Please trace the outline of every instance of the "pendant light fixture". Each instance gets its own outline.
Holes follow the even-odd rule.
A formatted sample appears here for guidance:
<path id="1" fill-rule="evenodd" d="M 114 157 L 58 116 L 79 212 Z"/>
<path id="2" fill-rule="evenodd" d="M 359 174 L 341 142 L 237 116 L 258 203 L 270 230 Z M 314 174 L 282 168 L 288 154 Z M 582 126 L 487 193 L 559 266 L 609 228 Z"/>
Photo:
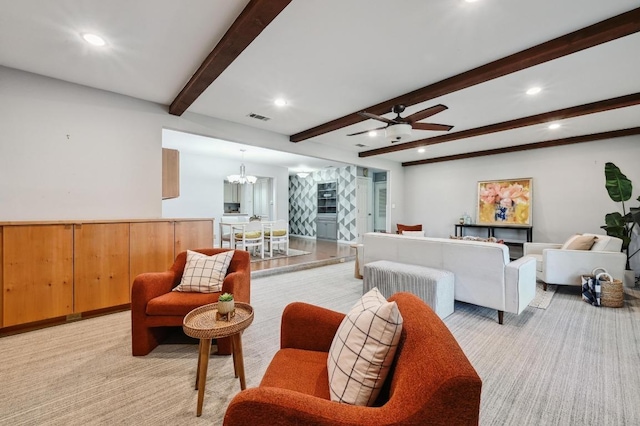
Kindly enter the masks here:
<path id="1" fill-rule="evenodd" d="M 257 181 L 257 176 L 246 175 L 246 171 L 244 163 L 244 154 L 245 150 L 242 148 L 242 162 L 240 168 L 240 175 L 231 175 L 227 176 L 227 180 L 231 183 L 246 184 L 246 183 L 253 184 Z"/>

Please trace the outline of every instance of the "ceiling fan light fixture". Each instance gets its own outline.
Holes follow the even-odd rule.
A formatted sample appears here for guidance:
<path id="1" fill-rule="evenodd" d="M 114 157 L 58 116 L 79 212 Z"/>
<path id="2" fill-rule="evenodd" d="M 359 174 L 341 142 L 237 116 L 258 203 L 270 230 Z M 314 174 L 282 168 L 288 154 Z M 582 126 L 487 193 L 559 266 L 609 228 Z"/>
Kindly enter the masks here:
<path id="1" fill-rule="evenodd" d="M 400 141 L 409 138 L 411 135 L 412 126 L 409 124 L 400 123 L 402 124 L 395 124 L 391 125 L 386 128 L 386 139 L 393 141 Z"/>

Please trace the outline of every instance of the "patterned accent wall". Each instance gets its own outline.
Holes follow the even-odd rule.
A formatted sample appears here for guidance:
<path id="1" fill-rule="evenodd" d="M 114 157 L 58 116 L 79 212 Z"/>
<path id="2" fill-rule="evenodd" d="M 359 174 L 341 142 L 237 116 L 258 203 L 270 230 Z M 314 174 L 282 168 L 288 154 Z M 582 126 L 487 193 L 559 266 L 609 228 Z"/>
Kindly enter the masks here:
<path id="1" fill-rule="evenodd" d="M 289 202 L 290 234 L 315 237 L 316 233 L 317 193 L 317 183 L 322 182 L 336 181 L 338 189 L 337 209 L 338 241 L 353 241 L 357 240 L 356 218 L 357 214 L 356 193 L 356 166 L 348 166 L 337 169 L 327 169 L 312 173 L 304 179 L 294 175 L 289 177 Z"/>

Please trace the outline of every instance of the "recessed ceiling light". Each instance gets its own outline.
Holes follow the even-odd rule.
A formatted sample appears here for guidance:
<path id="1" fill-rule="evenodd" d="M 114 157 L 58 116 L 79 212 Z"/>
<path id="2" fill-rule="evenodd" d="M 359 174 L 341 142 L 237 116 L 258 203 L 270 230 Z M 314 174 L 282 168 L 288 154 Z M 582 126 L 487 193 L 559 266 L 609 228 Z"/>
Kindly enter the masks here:
<path id="1" fill-rule="evenodd" d="M 275 105 L 281 107 L 286 106 L 288 103 L 285 99 L 279 98 L 274 101 L 274 103 Z"/>
<path id="2" fill-rule="evenodd" d="M 527 95 L 533 95 L 538 94 L 541 90 L 541 88 L 539 87 L 530 87 L 526 92 Z"/>
<path id="3" fill-rule="evenodd" d="M 376 137 L 378 135 L 377 131 L 373 130 L 368 132 L 369 137 Z"/>
<path id="4" fill-rule="evenodd" d="M 97 46 L 101 47 L 106 45 L 106 41 L 101 37 L 97 35 L 89 33 L 84 33 L 83 35 L 82 33 L 82 38 L 87 42 L 95 46 Z"/>
<path id="5" fill-rule="evenodd" d="M 561 127 L 559 123 L 553 123 L 549 125 L 548 128 L 553 130 L 556 129 L 560 128 Z"/>
<path id="6" fill-rule="evenodd" d="M 425 153 L 426 151 L 426 149 L 424 148 L 419 148 L 418 151 L 418 153 Z"/>

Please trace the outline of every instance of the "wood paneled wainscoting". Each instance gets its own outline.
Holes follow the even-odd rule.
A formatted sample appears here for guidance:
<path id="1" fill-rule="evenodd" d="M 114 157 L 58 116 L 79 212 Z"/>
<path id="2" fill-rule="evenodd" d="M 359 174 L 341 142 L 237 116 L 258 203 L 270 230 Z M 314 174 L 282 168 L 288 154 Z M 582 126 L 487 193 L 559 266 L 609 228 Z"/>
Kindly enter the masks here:
<path id="1" fill-rule="evenodd" d="M 187 249 L 213 247 L 214 218 L 200 219 L 166 219 L 99 221 L 0 222 L 0 336 L 43 326 L 61 323 L 86 316 L 130 308 L 131 283 L 138 274 L 146 272 L 161 272 L 169 269 L 178 253 Z"/>

